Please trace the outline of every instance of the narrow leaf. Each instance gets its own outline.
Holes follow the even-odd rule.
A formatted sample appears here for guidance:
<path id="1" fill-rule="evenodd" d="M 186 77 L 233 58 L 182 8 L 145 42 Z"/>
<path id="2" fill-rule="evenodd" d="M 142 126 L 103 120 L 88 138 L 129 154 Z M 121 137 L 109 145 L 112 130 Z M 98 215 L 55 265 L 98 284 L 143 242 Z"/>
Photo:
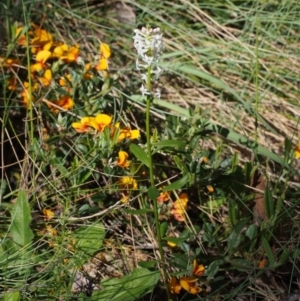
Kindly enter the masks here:
<path id="1" fill-rule="evenodd" d="M 266 238 L 263 236 L 261 237 L 263 248 L 265 249 L 266 255 L 267 255 L 270 267 L 272 267 L 274 265 L 275 261 L 273 253 L 271 247 L 268 242 Z"/>
<path id="2" fill-rule="evenodd" d="M 164 187 L 162 190 L 163 192 L 175 190 L 179 189 L 186 185 L 186 184 L 188 180 L 189 179 L 188 174 L 184 176 L 180 179 L 174 182 L 169 185 Z"/>

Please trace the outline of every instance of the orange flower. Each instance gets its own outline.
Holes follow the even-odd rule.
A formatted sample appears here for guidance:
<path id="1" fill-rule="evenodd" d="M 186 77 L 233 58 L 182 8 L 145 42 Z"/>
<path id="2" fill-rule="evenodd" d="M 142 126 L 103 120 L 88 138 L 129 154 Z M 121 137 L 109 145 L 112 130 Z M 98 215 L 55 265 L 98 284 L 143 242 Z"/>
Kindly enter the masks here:
<path id="1" fill-rule="evenodd" d="M 168 192 L 161 192 L 158 198 L 157 197 L 157 202 L 161 203 L 166 202 L 170 200 L 170 196 Z"/>
<path id="2" fill-rule="evenodd" d="M 119 151 L 118 155 L 119 157 L 116 164 L 121 167 L 124 168 L 126 168 L 130 166 L 131 162 L 129 160 L 128 162 L 128 157 L 129 157 L 128 153 L 124 151 Z"/>
<path id="3" fill-rule="evenodd" d="M 169 288 L 171 293 L 174 294 L 179 294 L 181 290 L 181 286 L 178 281 L 176 277 L 172 277 L 169 282 Z"/>
<path id="4" fill-rule="evenodd" d="M 203 275 L 205 271 L 205 267 L 201 264 L 201 265 L 198 264 L 196 259 L 194 259 L 193 263 L 193 267 L 192 274 L 199 277 Z"/>
<path id="5" fill-rule="evenodd" d="M 0 66 L 4 68 L 9 68 L 16 69 L 19 65 L 19 60 L 17 59 L 12 58 L 8 58 L 0 57 Z"/>
<path id="6" fill-rule="evenodd" d="M 54 104 L 65 110 L 70 110 L 74 105 L 74 103 L 71 97 L 66 95 L 64 96 L 62 96 L 59 100 L 55 101 L 53 101 Z M 55 113 L 57 113 L 59 112 L 59 108 L 57 108 L 48 103 L 47 102 L 48 107 Z"/>
<path id="7" fill-rule="evenodd" d="M 185 213 L 186 207 L 187 209 L 188 196 L 186 193 L 182 193 L 181 195 L 180 193 L 179 199 L 174 202 L 170 213 L 173 214 L 175 219 L 179 221 L 184 221 L 185 219 L 184 215 Z"/>
<path id="8" fill-rule="evenodd" d="M 180 277 L 179 282 L 181 287 L 185 290 L 191 294 L 197 294 L 202 291 L 202 289 L 196 285 L 198 284 L 196 283 L 198 279 L 195 277 Z"/>
<path id="9" fill-rule="evenodd" d="M 207 185 L 206 187 L 209 192 L 212 193 L 214 192 L 214 189 L 212 185 Z"/>
<path id="10" fill-rule="evenodd" d="M 8 79 L 7 82 L 7 86 L 8 90 L 15 90 L 17 85 L 17 81 L 16 77 L 12 77 Z"/>

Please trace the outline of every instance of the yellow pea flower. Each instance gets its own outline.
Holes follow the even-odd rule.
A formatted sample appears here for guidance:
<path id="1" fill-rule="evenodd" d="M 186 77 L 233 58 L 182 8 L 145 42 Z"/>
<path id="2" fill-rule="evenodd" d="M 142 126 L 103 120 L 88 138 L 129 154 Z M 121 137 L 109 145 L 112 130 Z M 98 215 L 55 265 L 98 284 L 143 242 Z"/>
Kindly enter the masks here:
<path id="1" fill-rule="evenodd" d="M 198 264 L 196 259 L 194 259 L 193 263 L 193 267 L 192 274 L 199 277 L 203 275 L 205 271 L 205 267 L 201 264 L 201 265 Z"/>
<path id="2" fill-rule="evenodd" d="M 174 294 L 179 294 L 181 290 L 181 286 L 178 281 L 176 277 L 172 277 L 169 282 L 169 288 L 171 293 Z"/>
<path id="3" fill-rule="evenodd" d="M 122 177 L 119 182 L 119 188 L 122 190 L 134 190 L 138 188 L 137 182 L 134 178 L 127 176 L 123 177 Z"/>
<path id="4" fill-rule="evenodd" d="M 202 289 L 196 285 L 198 284 L 196 283 L 198 279 L 195 277 L 189 276 L 191 277 L 180 277 L 179 282 L 181 287 L 185 290 L 191 294 L 196 294 L 202 291 Z"/>
<path id="5" fill-rule="evenodd" d="M 124 168 L 126 168 L 130 166 L 131 162 L 129 160 L 128 162 L 128 157 L 129 157 L 128 153 L 124 151 L 119 151 L 118 155 L 118 159 L 116 164 L 121 167 Z"/>

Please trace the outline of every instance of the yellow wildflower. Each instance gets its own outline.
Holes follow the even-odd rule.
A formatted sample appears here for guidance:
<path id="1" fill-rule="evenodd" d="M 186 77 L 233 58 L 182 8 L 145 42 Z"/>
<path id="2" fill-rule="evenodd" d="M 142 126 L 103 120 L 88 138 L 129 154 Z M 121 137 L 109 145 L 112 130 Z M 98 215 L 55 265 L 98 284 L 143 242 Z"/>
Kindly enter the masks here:
<path id="1" fill-rule="evenodd" d="M 179 282 L 181 287 L 185 290 L 191 294 L 196 294 L 202 291 L 202 289 L 196 285 L 198 284 L 196 283 L 198 279 L 196 277 L 192 277 L 192 276 L 190 277 L 180 277 Z"/>
<path id="2" fill-rule="evenodd" d="M 295 149 L 295 158 L 299 159 L 300 157 L 300 143 L 298 143 Z"/>
<path id="3" fill-rule="evenodd" d="M 37 53 L 36 58 L 37 63 L 33 64 L 31 67 L 31 71 L 34 72 L 34 71 L 38 72 L 44 69 L 46 69 L 46 62 L 51 56 L 51 52 L 47 50 L 42 50 Z"/>
<path id="4" fill-rule="evenodd" d="M 62 44 L 54 48 L 53 52 L 53 56 L 56 57 L 65 62 L 69 62 L 70 63 L 76 61 L 79 55 L 79 46 L 76 44 L 75 46 L 71 46 L 71 47 L 66 44 Z"/>
<path id="5" fill-rule="evenodd" d="M 118 155 L 118 159 L 116 164 L 121 167 L 124 168 L 126 168 L 130 166 L 131 162 L 129 160 L 128 162 L 128 157 L 129 157 L 128 153 L 124 151 L 119 151 Z"/>
<path id="6" fill-rule="evenodd" d="M 123 177 L 122 177 L 119 182 L 119 186 L 121 190 L 134 190 L 138 188 L 137 182 L 134 178 L 127 176 Z"/>
<path id="7" fill-rule="evenodd" d="M 111 51 L 109 45 L 108 45 L 105 43 L 101 43 L 100 48 L 100 60 L 98 64 L 95 68 L 99 71 L 108 70 L 108 59 L 111 55 Z"/>
<path id="8" fill-rule="evenodd" d="M 98 126 L 97 130 L 101 132 L 103 132 L 105 128 L 106 127 L 110 126 L 112 121 L 112 117 L 108 115 L 104 114 L 99 114 L 95 116 L 95 120 Z"/>
<path id="9" fill-rule="evenodd" d="M 96 122 L 94 117 L 84 117 L 82 118 L 81 118 L 80 122 L 76 122 L 72 123 L 72 127 L 79 133 L 83 133 L 88 132 L 89 128 L 92 127 L 98 127 L 97 123 Z"/>
<path id="10" fill-rule="evenodd" d="M 44 208 L 42 211 L 42 212 L 45 217 L 45 219 L 50 220 L 55 216 L 54 212 L 52 210 L 46 209 Z"/>
<path id="11" fill-rule="evenodd" d="M 31 39 L 30 43 L 32 47 L 31 51 L 34 53 L 38 52 L 40 50 L 49 50 L 51 47 L 53 43 L 53 38 L 51 34 L 45 30 L 44 29 L 40 29 L 38 26 L 34 25 L 33 24 L 34 29 L 33 34 L 34 37 Z"/>

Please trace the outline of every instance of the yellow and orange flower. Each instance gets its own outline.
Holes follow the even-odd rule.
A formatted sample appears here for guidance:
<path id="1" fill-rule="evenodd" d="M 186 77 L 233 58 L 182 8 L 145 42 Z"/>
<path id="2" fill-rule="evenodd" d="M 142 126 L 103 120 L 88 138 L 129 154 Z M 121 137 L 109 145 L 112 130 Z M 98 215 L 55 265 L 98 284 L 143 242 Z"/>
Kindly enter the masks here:
<path id="1" fill-rule="evenodd" d="M 119 166 L 123 168 L 128 168 L 130 166 L 131 162 L 131 161 L 128 160 L 129 156 L 127 152 L 123 151 L 119 151 L 118 155 L 118 159 L 116 164 Z"/>
<path id="2" fill-rule="evenodd" d="M 52 79 L 52 71 L 50 69 L 46 69 L 44 72 L 43 76 L 38 77 L 39 80 L 42 86 L 46 87 L 50 86 Z"/>
<path id="3" fill-rule="evenodd" d="M 33 34 L 34 37 L 31 39 L 30 44 L 32 48 L 31 49 L 32 53 L 36 53 L 41 50 L 48 50 L 52 47 L 53 43 L 53 38 L 51 34 L 47 31 L 43 29 L 41 29 L 37 26 L 33 24 L 34 29 Z"/>
<path id="4" fill-rule="evenodd" d="M 119 132 L 118 141 L 119 142 L 125 139 L 129 139 L 131 140 L 138 139 L 140 136 L 140 131 L 136 129 L 134 130 L 132 130 L 128 127 L 123 127 L 125 128 L 121 128 Z M 116 130 L 119 128 L 120 124 L 118 123 L 116 123 L 114 127 L 113 135 L 115 131 Z"/>
<path id="5" fill-rule="evenodd" d="M 187 208 L 188 196 L 186 193 L 181 193 L 178 200 L 176 200 L 173 204 L 172 208 L 170 212 L 174 217 L 176 220 L 180 221 L 184 221 L 185 219 L 185 212 Z"/>
<path id="6" fill-rule="evenodd" d="M 32 92 L 38 89 L 38 86 L 35 82 L 35 84 L 31 86 L 31 90 L 30 87 L 29 82 L 24 82 L 23 85 L 23 89 L 20 95 L 23 99 L 22 100 L 23 104 L 27 106 L 28 108 L 30 101 L 30 99 L 33 100 L 33 97 Z"/>
<path id="7" fill-rule="evenodd" d="M 169 289 L 172 294 L 179 294 L 181 290 L 181 284 L 180 286 L 179 282 L 176 277 L 172 277 L 169 282 Z"/>
<path id="8" fill-rule="evenodd" d="M 185 290 L 191 294 L 197 294 L 201 292 L 202 290 L 196 283 L 198 279 L 195 277 L 189 276 L 191 277 L 180 277 L 179 282 L 181 287 Z"/>
<path id="9" fill-rule="evenodd" d="M 194 259 L 193 263 L 193 267 L 192 274 L 196 276 L 200 277 L 204 274 L 205 270 L 205 268 L 202 264 L 200 265 L 198 264 L 196 259 Z"/>
<path id="10" fill-rule="evenodd" d="M 170 196 L 169 192 L 161 192 L 158 198 L 157 197 L 157 202 L 160 203 L 166 202 L 170 200 Z"/>
<path id="11" fill-rule="evenodd" d="M 79 55 L 79 45 L 76 44 L 75 46 L 68 46 L 67 44 L 63 44 L 54 48 L 53 53 L 53 57 L 59 58 L 61 60 L 65 62 L 71 63 L 76 61 Z"/>
<path id="12" fill-rule="evenodd" d="M 47 60 L 51 57 L 51 52 L 48 50 L 42 50 L 38 52 L 36 56 L 36 63 L 32 65 L 31 66 L 31 72 L 39 72 L 44 69 L 47 69 L 47 65 L 46 64 Z"/>
<path id="13" fill-rule="evenodd" d="M 97 125 L 94 117 L 84 117 L 82 118 L 81 118 L 80 122 L 76 122 L 72 123 L 72 127 L 79 133 L 84 133 L 88 132 L 91 127 L 95 128 Z"/>
<path id="14" fill-rule="evenodd" d="M 108 70 L 108 59 L 109 59 L 111 55 L 111 51 L 109 45 L 105 43 L 101 43 L 100 46 L 100 60 L 98 64 L 97 64 L 95 68 L 99 71 Z"/>
<path id="15" fill-rule="evenodd" d="M 45 219 L 50 220 L 55 216 L 54 212 L 52 210 L 44 208 L 42 211 L 42 212 L 45 217 Z"/>
<path id="16" fill-rule="evenodd" d="M 104 114 L 99 114 L 95 116 L 95 120 L 97 124 L 97 128 L 94 128 L 97 130 L 101 132 L 103 132 L 106 127 L 110 126 L 112 121 L 112 117 L 108 115 Z"/>
<path id="17" fill-rule="evenodd" d="M 66 96 L 62 96 L 59 100 L 53 101 L 54 104 L 62 109 L 67 110 L 73 109 L 74 103 L 73 99 L 69 96 L 65 95 Z M 51 105 L 50 103 L 47 103 L 48 107 L 55 113 L 57 113 L 59 112 L 59 108 L 56 107 Z"/>

